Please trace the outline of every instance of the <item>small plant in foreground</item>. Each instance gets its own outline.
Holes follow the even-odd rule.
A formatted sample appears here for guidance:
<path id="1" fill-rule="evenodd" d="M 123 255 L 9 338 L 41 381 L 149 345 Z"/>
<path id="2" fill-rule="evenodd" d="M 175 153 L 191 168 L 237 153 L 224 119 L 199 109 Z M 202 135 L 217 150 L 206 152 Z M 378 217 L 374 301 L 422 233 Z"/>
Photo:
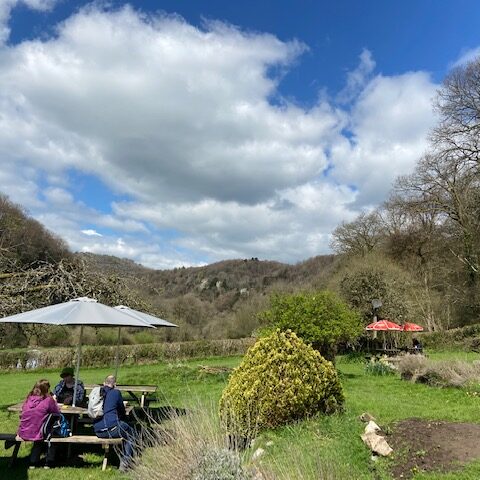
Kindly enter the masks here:
<path id="1" fill-rule="evenodd" d="M 240 456 L 234 451 L 224 448 L 211 448 L 203 452 L 203 457 L 200 458 L 198 464 L 193 466 L 189 480 L 249 480 L 251 477 L 242 466 Z"/>
<path id="2" fill-rule="evenodd" d="M 155 424 L 153 429 L 147 430 L 139 441 L 138 448 L 144 451 L 141 457 L 137 457 L 135 469 L 131 472 L 134 480 L 249 480 L 253 478 L 247 468 L 243 466 L 243 458 L 238 450 L 228 448 L 227 439 L 221 428 L 214 407 L 207 407 L 199 405 L 196 409 L 184 415 L 173 414 L 170 419 L 162 423 Z"/>
<path id="3" fill-rule="evenodd" d="M 373 358 L 367 363 L 365 369 L 367 374 L 380 376 L 387 375 L 391 375 L 395 374 L 397 370 L 395 366 L 388 362 L 388 360 L 386 357 L 382 357 L 378 359 Z"/>

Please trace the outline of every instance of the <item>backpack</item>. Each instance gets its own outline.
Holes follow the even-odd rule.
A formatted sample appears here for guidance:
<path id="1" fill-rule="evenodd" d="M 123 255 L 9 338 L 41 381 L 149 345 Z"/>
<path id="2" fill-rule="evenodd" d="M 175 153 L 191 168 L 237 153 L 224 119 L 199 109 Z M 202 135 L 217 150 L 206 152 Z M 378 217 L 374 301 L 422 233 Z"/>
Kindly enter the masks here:
<path id="1" fill-rule="evenodd" d="M 88 406 L 87 411 L 89 417 L 93 419 L 99 418 L 103 416 L 103 411 L 104 397 L 102 387 L 98 386 L 93 388 L 89 396 Z"/>
<path id="2" fill-rule="evenodd" d="M 41 430 L 43 439 L 50 443 L 50 439 L 53 437 L 68 437 L 72 435 L 69 424 L 64 415 L 55 413 L 50 413 L 47 417 L 43 424 Z"/>

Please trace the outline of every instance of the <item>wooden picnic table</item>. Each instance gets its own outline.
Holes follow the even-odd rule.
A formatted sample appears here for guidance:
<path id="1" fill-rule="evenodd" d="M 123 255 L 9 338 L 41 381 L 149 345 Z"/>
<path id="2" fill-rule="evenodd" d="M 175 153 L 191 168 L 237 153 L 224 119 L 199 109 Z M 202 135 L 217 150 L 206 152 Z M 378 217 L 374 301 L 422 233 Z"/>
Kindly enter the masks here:
<path id="1" fill-rule="evenodd" d="M 115 388 L 122 392 L 126 392 L 143 408 L 146 403 L 148 394 L 152 394 L 156 393 L 157 389 L 157 385 L 119 385 L 117 384 Z M 86 390 L 91 390 L 96 387 L 102 385 L 96 384 L 86 384 L 84 386 Z M 139 400 L 137 394 L 141 394 Z"/>
<path id="2" fill-rule="evenodd" d="M 88 409 L 83 407 L 60 404 L 58 404 L 60 408 L 60 413 L 70 416 L 70 428 L 73 436 L 62 438 L 56 438 L 49 440 L 58 443 L 68 443 L 68 450 L 67 457 L 71 457 L 72 451 L 72 444 L 93 444 L 97 443 L 102 444 L 105 452 L 101 470 L 105 470 L 107 463 L 107 456 L 110 444 L 115 443 L 121 443 L 121 439 L 101 439 L 95 436 L 89 435 L 78 435 L 78 425 L 81 417 L 88 417 L 88 423 L 94 422 L 88 415 Z M 11 413 L 21 413 L 24 402 L 20 402 L 7 408 L 7 411 Z M 11 460 L 11 465 L 15 461 L 18 451 L 21 439 L 18 439 Z M 133 410 L 133 405 L 126 405 L 125 410 L 128 416 Z"/>
<path id="3" fill-rule="evenodd" d="M 87 415 L 88 409 L 83 407 L 59 404 L 60 409 L 60 413 L 67 415 L 76 415 L 80 416 L 83 415 Z M 7 412 L 17 413 L 21 413 L 23 404 L 25 402 L 21 402 L 14 405 L 7 407 Z M 133 410 L 133 406 L 127 404 L 126 409 L 127 416 Z"/>

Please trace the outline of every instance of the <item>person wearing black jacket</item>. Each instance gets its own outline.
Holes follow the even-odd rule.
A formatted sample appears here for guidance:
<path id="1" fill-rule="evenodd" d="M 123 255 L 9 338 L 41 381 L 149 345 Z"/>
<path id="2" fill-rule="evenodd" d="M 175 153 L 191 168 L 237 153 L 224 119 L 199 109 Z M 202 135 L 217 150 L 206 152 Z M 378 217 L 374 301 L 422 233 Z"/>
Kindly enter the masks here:
<path id="1" fill-rule="evenodd" d="M 103 408 L 103 416 L 94 420 L 94 431 L 98 438 L 123 438 L 123 454 L 121 457 L 120 470 L 124 471 L 128 469 L 131 465 L 133 454 L 134 432 L 132 428 L 126 421 L 126 415 L 125 406 L 120 391 L 115 388 L 116 384 L 116 380 L 115 376 L 111 375 L 106 377 L 102 391 L 102 395 L 104 399 Z"/>

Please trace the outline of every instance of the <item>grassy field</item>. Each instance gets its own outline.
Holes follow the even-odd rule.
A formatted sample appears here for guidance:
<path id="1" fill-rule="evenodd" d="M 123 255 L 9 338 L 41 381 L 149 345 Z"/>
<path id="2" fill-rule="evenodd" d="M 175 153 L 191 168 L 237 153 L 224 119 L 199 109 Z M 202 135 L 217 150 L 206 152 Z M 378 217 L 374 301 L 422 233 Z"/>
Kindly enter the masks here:
<path id="1" fill-rule="evenodd" d="M 365 426 L 357 419 L 360 414 L 367 411 L 376 417 L 377 423 L 388 428 L 397 420 L 414 417 L 452 421 L 479 422 L 480 398 L 468 396 L 465 391 L 458 389 L 436 389 L 422 385 L 412 384 L 402 381 L 396 376 L 381 377 L 365 375 L 363 363 L 350 363 L 340 358 L 337 365 L 340 372 L 346 395 L 346 410 L 344 414 L 327 417 L 318 417 L 293 426 L 266 432 L 257 440 L 255 448 L 262 447 L 267 451 L 261 462 L 281 471 L 288 472 L 291 479 L 301 478 L 298 470 L 308 471 L 309 467 L 319 461 L 328 469 L 336 470 L 337 478 L 358 480 L 371 479 L 381 480 L 390 478 L 388 471 L 388 460 L 373 463 L 359 436 Z M 198 405 L 199 401 L 217 402 L 226 381 L 226 374 L 208 375 L 199 373 L 199 365 L 236 366 L 241 358 L 229 357 L 150 366 L 133 366 L 123 368 L 119 379 L 121 383 L 153 383 L 159 386 L 159 403 L 183 407 Z M 114 468 L 102 473 L 99 466 L 100 456 L 88 455 L 89 466 L 80 468 L 61 468 L 48 471 L 26 469 L 26 458 L 30 448 L 22 446 L 20 456 L 24 458 L 14 470 L 7 470 L 7 452 L 0 446 L 0 478 L 16 480 L 23 479 L 90 479 L 125 478 Z M 15 432 L 18 422 L 18 416 L 6 412 L 6 406 L 22 400 L 37 378 L 48 377 L 53 385 L 58 372 L 54 371 L 0 374 L 0 432 Z M 415 480 L 472 480 L 480 478 L 480 462 L 474 462 L 461 472 L 450 474 L 415 474 Z M 98 382 L 110 371 L 103 369 L 84 369 L 80 378 L 87 383 Z M 476 354 L 444 353 L 430 355 L 430 358 L 443 360 L 451 358 L 471 361 L 480 358 Z M 267 442 L 273 442 L 272 446 L 266 446 Z"/>

